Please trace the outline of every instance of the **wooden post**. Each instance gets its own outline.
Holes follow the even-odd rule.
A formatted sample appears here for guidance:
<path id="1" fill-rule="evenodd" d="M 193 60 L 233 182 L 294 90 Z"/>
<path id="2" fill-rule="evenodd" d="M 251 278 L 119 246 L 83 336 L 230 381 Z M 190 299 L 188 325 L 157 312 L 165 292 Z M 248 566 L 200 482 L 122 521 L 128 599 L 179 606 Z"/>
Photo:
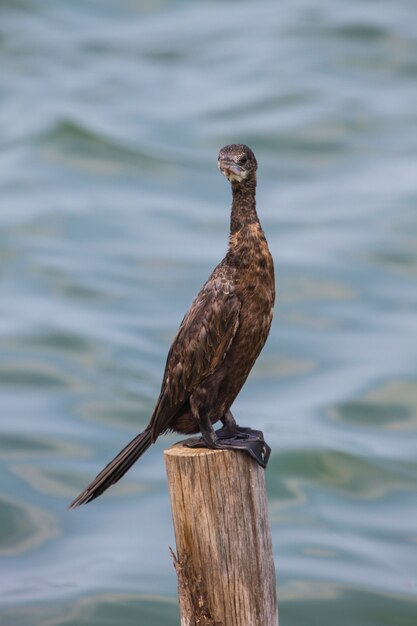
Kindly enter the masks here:
<path id="1" fill-rule="evenodd" d="M 268 517 L 264 472 L 246 452 L 188 448 L 180 443 L 165 451 L 165 457 L 177 550 L 177 556 L 173 554 L 178 580 L 181 626 L 278 626 L 275 574 Z"/>

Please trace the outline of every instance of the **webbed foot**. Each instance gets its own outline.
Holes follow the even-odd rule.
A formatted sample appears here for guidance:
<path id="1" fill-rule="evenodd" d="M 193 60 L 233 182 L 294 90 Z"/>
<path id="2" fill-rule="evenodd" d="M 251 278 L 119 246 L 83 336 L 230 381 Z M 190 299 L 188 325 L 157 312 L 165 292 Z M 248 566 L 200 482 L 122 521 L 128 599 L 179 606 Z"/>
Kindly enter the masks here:
<path id="1" fill-rule="evenodd" d="M 214 449 L 225 449 L 246 450 L 262 468 L 266 468 L 271 453 L 271 449 L 264 440 L 263 433 L 260 431 L 234 426 L 231 429 L 224 425 L 221 429 L 214 431 L 213 435 L 205 438 L 191 439 L 184 442 L 187 447 L 206 447 Z"/>

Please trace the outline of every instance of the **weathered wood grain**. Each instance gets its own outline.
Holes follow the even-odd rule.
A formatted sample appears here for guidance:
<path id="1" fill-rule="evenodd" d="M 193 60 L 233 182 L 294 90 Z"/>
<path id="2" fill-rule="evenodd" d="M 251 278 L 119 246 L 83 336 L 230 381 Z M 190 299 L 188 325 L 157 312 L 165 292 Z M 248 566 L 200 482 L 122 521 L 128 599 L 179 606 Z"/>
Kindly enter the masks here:
<path id="1" fill-rule="evenodd" d="M 248 455 L 242 452 L 189 448 L 178 444 L 165 451 L 165 458 L 171 502 L 177 550 L 174 563 L 178 576 L 181 617 L 181 626 L 278 626 L 275 579 L 275 573 L 269 524 L 264 472 Z"/>

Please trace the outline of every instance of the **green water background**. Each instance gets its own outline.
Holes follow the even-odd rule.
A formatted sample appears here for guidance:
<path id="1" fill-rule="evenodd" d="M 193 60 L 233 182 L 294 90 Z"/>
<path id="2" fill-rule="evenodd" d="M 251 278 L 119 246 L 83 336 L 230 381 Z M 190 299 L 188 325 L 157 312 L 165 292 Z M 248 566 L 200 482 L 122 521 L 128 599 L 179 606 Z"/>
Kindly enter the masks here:
<path id="1" fill-rule="evenodd" d="M 263 429 L 273 449 L 267 479 L 282 626 L 416 626 L 417 618 L 417 9 L 415 1 L 219 2 L 112 0 L 2 0 L 0 8 L 0 624 L 7 626 L 170 626 L 178 623 L 175 576 L 167 546 L 174 544 L 162 453 L 176 436 L 159 441 L 119 485 L 95 503 L 75 512 L 66 512 L 67 503 L 148 420 L 158 392 L 168 346 L 197 289 L 226 250 L 231 190 L 215 168 L 218 149 L 228 142 L 246 142 L 255 150 L 259 164 L 258 210 L 277 265 L 278 304 L 269 342 L 234 407 L 240 423 Z"/>

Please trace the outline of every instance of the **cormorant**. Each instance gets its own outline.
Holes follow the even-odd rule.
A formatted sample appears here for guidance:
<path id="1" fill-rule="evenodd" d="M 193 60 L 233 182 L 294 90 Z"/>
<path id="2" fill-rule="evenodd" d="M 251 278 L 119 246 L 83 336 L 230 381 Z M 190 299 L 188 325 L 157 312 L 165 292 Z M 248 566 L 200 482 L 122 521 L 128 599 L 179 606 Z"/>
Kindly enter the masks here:
<path id="1" fill-rule="evenodd" d="M 239 427 L 233 418 L 230 408 L 243 385 L 268 336 L 272 320 L 275 291 L 273 261 L 256 212 L 256 179 L 257 161 L 251 149 L 243 144 L 232 144 L 221 149 L 218 158 L 218 168 L 231 184 L 233 197 L 228 251 L 225 257 L 215 269 L 196 297 L 182 321 L 168 354 L 160 393 L 148 426 L 123 449 L 71 503 L 69 507 L 75 507 L 93 500 L 121 478 L 135 462 L 161 434 L 172 431 L 184 434 L 202 433 L 201 439 L 190 439 L 188 445 L 214 448 L 247 450 L 261 466 L 266 467 L 270 452 L 261 432 Z M 220 419 L 224 427 L 215 432 L 212 425 Z"/>

